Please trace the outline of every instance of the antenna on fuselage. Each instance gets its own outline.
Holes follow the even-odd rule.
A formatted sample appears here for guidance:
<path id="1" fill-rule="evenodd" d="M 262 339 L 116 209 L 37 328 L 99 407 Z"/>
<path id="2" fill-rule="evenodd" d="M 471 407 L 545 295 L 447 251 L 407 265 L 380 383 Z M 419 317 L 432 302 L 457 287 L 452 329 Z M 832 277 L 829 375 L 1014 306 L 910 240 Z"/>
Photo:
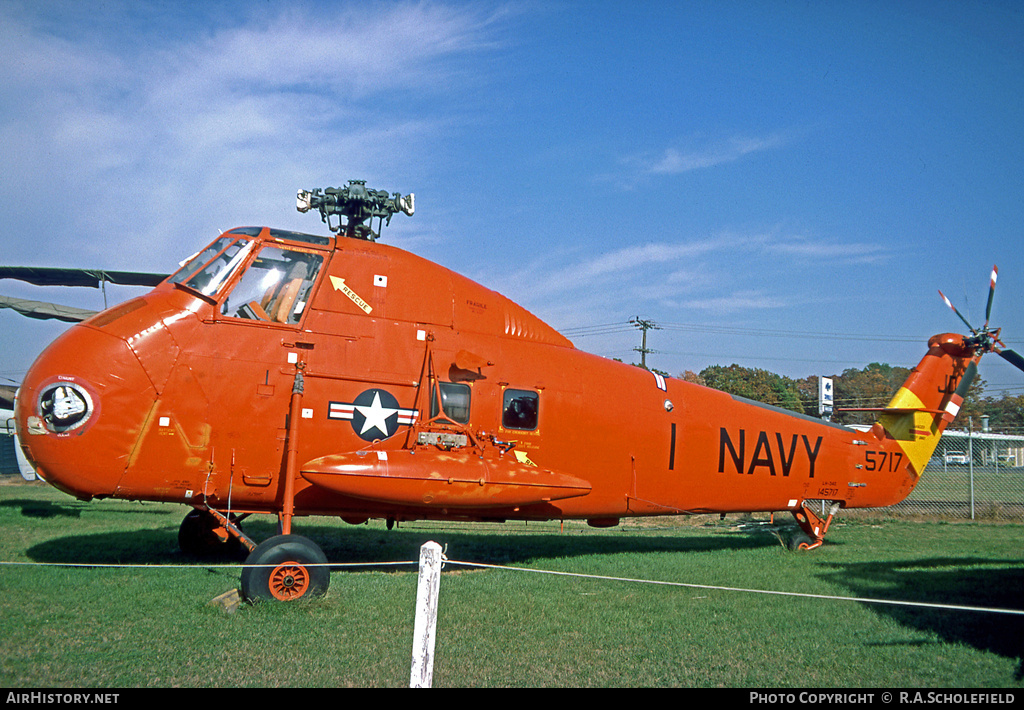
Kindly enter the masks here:
<path id="1" fill-rule="evenodd" d="M 386 191 L 367 189 L 363 180 L 349 180 L 348 187 L 317 189 L 312 191 L 300 190 L 297 194 L 296 204 L 298 211 L 304 213 L 314 208 L 320 212 L 322 220 L 336 234 L 353 238 L 375 241 L 379 236 L 381 228 L 389 223 L 392 216 L 399 211 L 412 217 L 414 210 L 414 194 L 403 196 L 399 193 L 390 194 Z M 366 222 L 375 217 L 379 219 L 378 229 L 375 233 Z M 332 224 L 331 216 L 337 217 L 337 223 Z"/>

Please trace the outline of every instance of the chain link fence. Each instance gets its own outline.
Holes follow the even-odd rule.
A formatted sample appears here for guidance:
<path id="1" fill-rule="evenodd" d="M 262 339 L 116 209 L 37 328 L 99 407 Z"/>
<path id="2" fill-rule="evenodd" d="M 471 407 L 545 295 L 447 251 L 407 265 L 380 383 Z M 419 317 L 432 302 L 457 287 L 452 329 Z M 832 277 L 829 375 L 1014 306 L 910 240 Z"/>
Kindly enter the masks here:
<path id="1" fill-rule="evenodd" d="M 900 517 L 931 516 L 975 520 L 1024 520 L 1024 436 L 948 429 L 943 435 L 917 486 L 906 500 L 884 510 L 889 514 Z"/>

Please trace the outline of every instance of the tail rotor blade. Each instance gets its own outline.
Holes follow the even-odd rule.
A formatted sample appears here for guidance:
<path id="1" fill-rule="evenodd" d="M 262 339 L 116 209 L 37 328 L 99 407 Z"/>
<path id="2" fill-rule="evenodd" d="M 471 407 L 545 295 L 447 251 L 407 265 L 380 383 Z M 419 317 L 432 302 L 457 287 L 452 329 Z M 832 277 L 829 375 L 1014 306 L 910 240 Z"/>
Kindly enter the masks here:
<path id="1" fill-rule="evenodd" d="M 972 334 L 976 334 L 977 332 L 964 317 L 955 307 L 951 302 L 940 290 L 939 293 L 940 296 L 948 307 L 961 319 L 972 333 Z"/>
<path id="2" fill-rule="evenodd" d="M 1024 372 L 1024 357 L 1012 350 L 1005 349 L 996 351 L 1002 358 Z"/>
<path id="3" fill-rule="evenodd" d="M 996 284 L 998 272 L 997 266 L 994 265 L 991 273 L 990 282 L 990 289 L 987 303 L 985 321 L 985 326 L 987 327 L 989 320 L 993 303 L 994 291 Z"/>

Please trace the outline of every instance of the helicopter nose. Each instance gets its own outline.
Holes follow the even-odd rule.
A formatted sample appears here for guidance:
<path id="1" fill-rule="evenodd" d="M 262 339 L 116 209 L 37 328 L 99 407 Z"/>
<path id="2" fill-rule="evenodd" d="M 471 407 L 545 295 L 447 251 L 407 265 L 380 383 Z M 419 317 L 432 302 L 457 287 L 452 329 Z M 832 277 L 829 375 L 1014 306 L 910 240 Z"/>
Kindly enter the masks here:
<path id="1" fill-rule="evenodd" d="M 19 390 L 15 413 L 19 437 L 26 456 L 40 477 L 61 490 L 82 499 L 111 496 L 124 472 L 139 431 L 140 412 L 145 412 L 155 397 L 155 392 L 139 361 L 123 339 L 86 324 L 76 324 L 52 343 L 33 363 Z"/>

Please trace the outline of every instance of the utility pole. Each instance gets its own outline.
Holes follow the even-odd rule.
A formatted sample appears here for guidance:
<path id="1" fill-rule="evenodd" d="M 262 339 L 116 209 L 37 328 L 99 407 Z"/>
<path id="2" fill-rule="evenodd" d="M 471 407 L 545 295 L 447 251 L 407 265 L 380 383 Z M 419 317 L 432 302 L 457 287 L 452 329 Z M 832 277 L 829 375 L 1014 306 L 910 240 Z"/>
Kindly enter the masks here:
<path id="1" fill-rule="evenodd" d="M 646 354 L 656 352 L 647 348 L 647 330 L 661 330 L 653 321 L 640 319 L 639 317 L 634 317 L 628 321 L 642 331 L 642 345 L 638 348 L 633 349 L 641 354 L 641 367 L 647 369 L 646 362 Z"/>

